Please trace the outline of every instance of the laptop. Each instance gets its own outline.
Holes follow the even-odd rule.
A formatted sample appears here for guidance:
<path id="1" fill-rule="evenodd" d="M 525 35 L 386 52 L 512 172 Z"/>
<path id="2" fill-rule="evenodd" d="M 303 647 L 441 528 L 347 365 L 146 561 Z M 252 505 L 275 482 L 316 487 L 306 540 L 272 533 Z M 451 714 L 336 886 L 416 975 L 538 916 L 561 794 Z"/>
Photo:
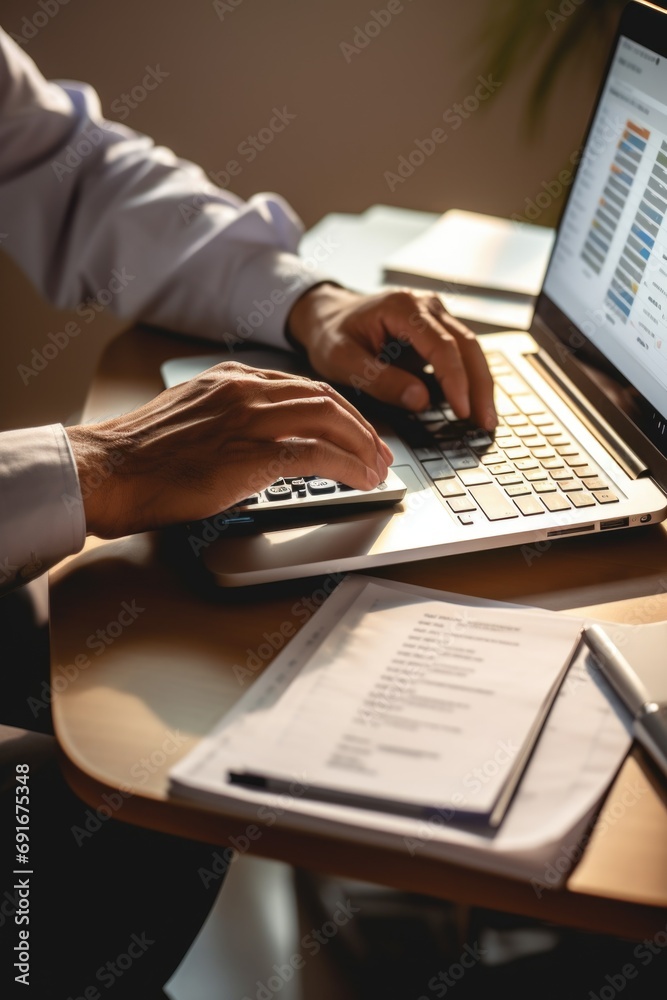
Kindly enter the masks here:
<path id="1" fill-rule="evenodd" d="M 626 530 L 656 523 L 667 517 L 667 115 L 667 11 L 633 0 L 623 11 L 575 177 L 558 229 L 530 330 L 480 335 L 495 380 L 500 426 L 493 437 L 457 418 L 444 400 L 435 397 L 429 411 L 415 416 L 370 403 L 369 413 L 395 456 L 392 472 L 408 489 L 392 506 L 342 509 L 266 528 L 249 513 L 246 530 L 236 531 L 233 520 L 223 517 L 185 526 L 192 555 L 221 587 L 242 587 L 301 577 L 328 575 L 504 546 L 528 545 L 563 537 Z M 303 371 L 303 360 L 285 350 L 234 350 L 233 359 L 278 370 Z M 163 381 L 172 386 L 225 358 L 220 356 L 178 359 L 163 365 Z M 363 398 L 348 391 L 348 398 L 365 411 Z"/>

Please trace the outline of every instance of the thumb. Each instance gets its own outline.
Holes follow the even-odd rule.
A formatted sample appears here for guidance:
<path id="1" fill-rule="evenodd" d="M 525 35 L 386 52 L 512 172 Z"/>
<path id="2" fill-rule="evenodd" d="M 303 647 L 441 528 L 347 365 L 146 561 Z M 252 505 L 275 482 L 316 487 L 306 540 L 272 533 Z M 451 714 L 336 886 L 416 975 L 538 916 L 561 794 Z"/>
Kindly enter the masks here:
<path id="1" fill-rule="evenodd" d="M 417 412 L 426 408 L 430 401 L 429 391 L 422 380 L 406 371 L 393 365 L 390 360 L 381 355 L 373 355 L 361 345 L 349 343 L 348 348 L 348 374 L 346 381 L 359 392 L 364 392 L 377 400 Z"/>

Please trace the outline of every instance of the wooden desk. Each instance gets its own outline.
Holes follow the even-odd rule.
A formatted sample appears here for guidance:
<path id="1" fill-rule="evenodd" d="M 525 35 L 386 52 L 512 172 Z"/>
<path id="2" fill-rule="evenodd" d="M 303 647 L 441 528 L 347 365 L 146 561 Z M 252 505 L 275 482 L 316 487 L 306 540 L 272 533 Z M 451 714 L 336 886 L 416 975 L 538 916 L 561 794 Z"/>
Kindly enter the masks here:
<path id="1" fill-rule="evenodd" d="M 244 692 L 233 672 L 234 664 L 245 665 L 264 631 L 275 632 L 287 621 L 298 627 L 303 619 L 294 615 L 294 604 L 313 598 L 313 581 L 294 581 L 249 602 L 189 578 L 170 548 L 168 536 L 149 533 L 107 542 L 90 538 L 82 552 L 58 565 L 51 573 L 52 673 L 54 720 L 66 778 L 91 808 L 88 819 L 91 829 L 107 816 L 224 845 L 232 835 L 240 848 L 302 866 L 476 905 L 521 913 L 571 926 L 637 938 L 652 937 L 667 926 L 667 807 L 645 761 L 633 754 L 625 763 L 608 797 L 583 858 L 567 880 L 566 888 L 538 896 L 531 885 L 396 851 L 343 843 L 332 838 L 293 833 L 278 821 L 250 844 L 245 824 L 212 811 L 167 799 L 168 771 Z M 470 594 L 595 615 L 607 620 L 637 623 L 667 619 L 667 530 L 660 526 L 548 544 L 529 562 L 517 548 L 403 565 L 374 575 Z M 141 329 L 123 334 L 108 346 L 88 398 L 84 419 L 92 419 L 135 407 L 162 389 L 157 365 L 172 356 L 211 352 L 211 345 Z"/>

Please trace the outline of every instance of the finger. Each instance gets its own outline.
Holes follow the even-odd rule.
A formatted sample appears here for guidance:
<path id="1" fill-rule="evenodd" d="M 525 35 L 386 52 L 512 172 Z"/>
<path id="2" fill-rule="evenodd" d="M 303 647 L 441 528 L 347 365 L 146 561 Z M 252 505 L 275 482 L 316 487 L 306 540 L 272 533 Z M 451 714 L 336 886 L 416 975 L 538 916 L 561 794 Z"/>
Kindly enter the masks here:
<path id="1" fill-rule="evenodd" d="M 345 364 L 344 369 L 340 365 L 340 380 L 350 384 L 359 394 L 366 393 L 374 398 L 386 403 L 402 406 L 407 409 L 417 411 L 423 410 L 429 404 L 429 394 L 425 384 L 421 379 L 395 366 L 394 361 L 400 363 L 401 342 L 396 341 L 396 352 L 390 357 L 388 353 L 380 350 L 378 354 L 373 354 L 360 343 L 350 338 L 345 341 L 344 349 Z"/>
<path id="2" fill-rule="evenodd" d="M 470 410 L 473 417 L 478 424 L 488 430 L 492 430 L 497 426 L 498 420 L 494 402 L 494 384 L 485 355 L 477 338 L 464 324 L 449 314 L 440 299 L 436 297 L 430 308 L 435 315 L 436 320 L 454 336 L 467 378 Z M 436 376 L 440 378 L 445 392 L 444 379 L 435 361 L 432 362 Z"/>
<path id="3" fill-rule="evenodd" d="M 258 476 L 267 486 L 280 476 L 294 477 L 299 476 L 317 476 L 344 483 L 355 489 L 366 490 L 375 488 L 382 479 L 375 468 L 367 466 L 358 456 L 340 447 L 333 442 L 322 439 L 304 439 L 300 438 L 264 444 L 262 450 L 266 457 L 266 469 L 272 472 L 268 478 L 262 475 L 262 471 L 259 467 L 252 477 L 252 483 L 258 482 Z"/>
<path id="4" fill-rule="evenodd" d="M 379 439 L 369 426 L 359 420 L 356 411 L 343 407 L 337 399 L 327 395 L 315 395 L 310 397 L 291 399 L 275 404 L 264 405 L 258 412 L 258 418 L 253 423 L 251 436 L 261 439 L 283 440 L 292 438 L 311 439 L 329 441 L 340 449 L 358 458 L 365 466 L 376 470 L 381 480 L 386 478 L 389 464 L 378 447 Z"/>
<path id="5" fill-rule="evenodd" d="M 342 410 L 348 418 L 352 418 L 357 427 L 361 427 L 371 438 L 376 449 L 388 465 L 393 461 L 392 452 L 382 440 L 373 425 L 347 400 L 331 386 L 325 382 L 297 377 L 292 378 L 284 377 L 282 381 L 275 381 L 267 388 L 266 395 L 269 400 L 276 403 L 299 399 L 308 399 L 332 402 Z M 309 436 L 308 425 L 301 428 L 300 436 Z M 317 412 L 313 408 L 312 413 Z"/>
<path id="6" fill-rule="evenodd" d="M 253 384 L 253 388 L 268 400 L 277 403 L 304 397 L 309 397 L 334 400 L 348 415 L 353 417 L 372 438 L 380 455 L 387 466 L 393 462 L 393 454 L 372 425 L 354 406 L 327 383 L 273 370 L 255 369 L 233 362 L 223 362 L 207 370 L 203 375 L 225 377 L 220 379 L 220 389 L 225 392 L 225 380 L 232 374 Z M 300 436 L 307 436 L 308 431 L 301 427 Z"/>
<path id="7" fill-rule="evenodd" d="M 478 424 L 492 430 L 497 423 L 493 398 L 493 382 L 481 348 L 474 334 L 461 322 L 449 314 L 437 295 L 418 299 L 416 310 L 414 297 L 407 293 L 396 297 L 395 310 L 388 315 L 387 325 L 391 332 L 408 338 L 422 357 L 432 366 L 445 396 L 457 415 L 464 420 L 473 415 Z"/>

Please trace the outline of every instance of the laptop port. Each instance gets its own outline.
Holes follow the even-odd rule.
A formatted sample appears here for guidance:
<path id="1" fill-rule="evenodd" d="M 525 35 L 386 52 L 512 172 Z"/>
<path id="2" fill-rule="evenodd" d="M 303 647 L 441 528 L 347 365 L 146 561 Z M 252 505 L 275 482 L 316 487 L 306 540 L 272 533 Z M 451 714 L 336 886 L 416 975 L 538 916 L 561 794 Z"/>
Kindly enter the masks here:
<path id="1" fill-rule="evenodd" d="M 629 517 L 621 517 L 606 521 L 600 523 L 600 529 L 603 530 L 627 527 L 629 526 Z"/>
<path id="2" fill-rule="evenodd" d="M 547 531 L 547 536 L 550 537 L 581 533 L 594 530 L 594 524 L 589 524 L 589 525 L 570 527 L 552 530 Z"/>

